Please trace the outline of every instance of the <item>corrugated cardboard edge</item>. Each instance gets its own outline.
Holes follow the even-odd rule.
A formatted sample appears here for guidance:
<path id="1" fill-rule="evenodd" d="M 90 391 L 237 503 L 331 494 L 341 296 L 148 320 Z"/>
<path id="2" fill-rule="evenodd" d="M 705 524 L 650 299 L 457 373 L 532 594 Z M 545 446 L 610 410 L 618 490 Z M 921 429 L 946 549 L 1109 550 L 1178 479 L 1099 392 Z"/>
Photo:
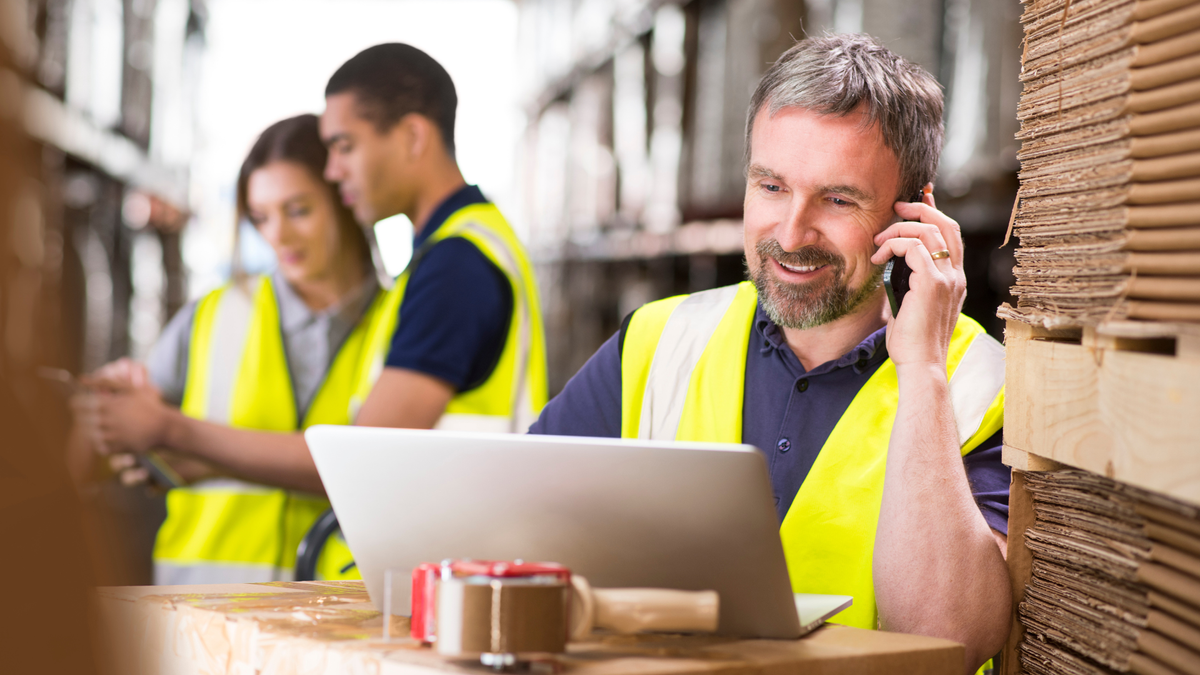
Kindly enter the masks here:
<path id="1" fill-rule="evenodd" d="M 1003 650 L 999 672 L 1003 675 L 1017 675 L 1022 672 L 1019 660 L 1018 648 L 1024 637 L 1024 629 L 1019 619 L 1017 608 L 1024 599 L 1026 586 L 1031 576 L 1032 566 L 1032 556 L 1025 543 L 1025 532 L 1035 521 L 1032 497 L 1025 488 L 1025 473 L 1015 469 L 1011 476 L 1009 507 L 1007 561 L 1012 591 L 1012 613 L 1010 633 Z"/>

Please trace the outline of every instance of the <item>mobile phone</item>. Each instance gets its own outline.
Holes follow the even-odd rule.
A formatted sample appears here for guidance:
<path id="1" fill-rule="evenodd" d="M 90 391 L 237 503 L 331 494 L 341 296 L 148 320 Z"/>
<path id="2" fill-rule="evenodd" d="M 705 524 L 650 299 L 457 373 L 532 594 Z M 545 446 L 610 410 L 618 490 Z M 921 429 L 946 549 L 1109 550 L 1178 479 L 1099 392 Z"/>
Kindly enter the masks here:
<path id="1" fill-rule="evenodd" d="M 903 257 L 892 257 L 885 265 L 883 275 L 883 282 L 892 312 L 893 317 L 897 317 L 904 298 L 910 287 L 911 269 Z M 917 192 L 911 201 L 923 203 L 924 189 Z"/>
<path id="2" fill-rule="evenodd" d="M 146 469 L 152 481 L 162 487 L 170 489 L 184 485 L 185 481 L 164 459 L 152 452 L 135 455 L 139 467 Z M 38 367 L 37 372 L 39 377 L 54 383 L 64 396 L 69 397 L 81 392 L 86 388 L 68 371 L 63 369 L 44 367 Z"/>
<path id="3" fill-rule="evenodd" d="M 912 271 L 903 257 L 892 257 L 885 265 L 883 273 L 883 282 L 890 305 L 893 317 L 897 316 L 904 297 L 909 289 L 909 279 Z"/>

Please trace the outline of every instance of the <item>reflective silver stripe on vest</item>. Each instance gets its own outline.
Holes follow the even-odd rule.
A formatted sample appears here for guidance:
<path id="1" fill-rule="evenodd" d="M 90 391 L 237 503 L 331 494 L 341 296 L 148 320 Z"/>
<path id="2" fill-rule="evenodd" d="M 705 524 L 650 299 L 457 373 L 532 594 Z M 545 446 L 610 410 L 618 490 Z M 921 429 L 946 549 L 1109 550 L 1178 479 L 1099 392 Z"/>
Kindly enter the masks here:
<path id="1" fill-rule="evenodd" d="M 294 571 L 279 569 L 269 565 L 227 564 L 205 563 L 201 564 L 179 565 L 161 562 L 156 562 L 154 566 L 154 585 L 179 585 L 233 583 L 258 583 L 274 581 L 291 581 L 294 577 Z"/>
<path id="2" fill-rule="evenodd" d="M 277 492 L 281 489 L 231 478 L 220 477 L 202 480 L 188 485 L 186 489 L 191 492 L 199 493 L 208 492 L 229 492 L 252 495 L 257 494 L 267 494 Z"/>
<path id="3" fill-rule="evenodd" d="M 987 334 L 980 333 L 973 341 L 962 358 L 949 383 L 950 394 L 961 446 L 976 433 L 993 401 L 1004 385 L 1005 367 L 1005 351 L 1003 345 Z"/>
<path id="4" fill-rule="evenodd" d="M 207 412 L 206 419 L 212 422 L 226 425 L 230 423 L 233 391 L 238 374 L 253 312 L 252 292 L 240 283 L 233 283 L 222 293 L 214 320 L 210 345 Z"/>
<path id="5" fill-rule="evenodd" d="M 679 304 L 668 319 L 656 346 L 649 370 L 641 411 L 638 435 L 640 439 L 675 440 L 685 403 L 691 375 L 717 328 L 737 294 L 739 286 L 734 285 L 692 294 Z"/>
<path id="6" fill-rule="evenodd" d="M 531 347 L 530 340 L 532 332 L 529 302 L 525 281 L 518 261 L 503 239 L 479 223 L 468 221 L 460 231 L 469 230 L 480 235 L 492 243 L 494 253 L 500 258 L 508 277 L 515 285 L 514 289 L 517 301 L 514 311 L 518 312 L 518 339 L 516 363 L 514 369 L 513 412 L 503 429 L 489 424 L 470 427 L 450 427 L 454 430 L 505 431 L 522 434 L 534 421 L 528 382 L 528 364 Z M 447 429 L 439 422 L 436 428 Z M 491 417 L 473 415 L 469 417 Z"/>
<path id="7" fill-rule="evenodd" d="M 437 430 L 457 432 L 508 433 L 512 433 L 513 418 L 492 415 L 447 413 L 442 415 L 433 428 Z"/>

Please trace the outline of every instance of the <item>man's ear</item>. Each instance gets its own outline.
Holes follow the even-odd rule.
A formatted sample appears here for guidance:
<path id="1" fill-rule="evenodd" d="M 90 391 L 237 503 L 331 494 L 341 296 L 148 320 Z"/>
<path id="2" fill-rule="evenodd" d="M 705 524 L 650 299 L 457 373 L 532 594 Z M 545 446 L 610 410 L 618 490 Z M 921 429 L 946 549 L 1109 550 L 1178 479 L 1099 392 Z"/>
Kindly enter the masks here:
<path id="1" fill-rule="evenodd" d="M 437 133 L 431 121 L 418 113 L 409 113 L 401 118 L 393 128 L 393 132 L 399 134 L 403 150 L 410 161 L 416 160 L 426 155 L 434 139 L 433 134 Z"/>

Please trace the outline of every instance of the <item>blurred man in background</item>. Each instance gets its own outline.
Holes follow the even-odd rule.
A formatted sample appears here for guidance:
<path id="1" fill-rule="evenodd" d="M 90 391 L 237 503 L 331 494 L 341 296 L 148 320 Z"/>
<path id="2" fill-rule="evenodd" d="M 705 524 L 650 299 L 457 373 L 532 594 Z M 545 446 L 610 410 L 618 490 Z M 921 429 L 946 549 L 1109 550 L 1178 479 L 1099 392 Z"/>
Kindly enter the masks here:
<path id="1" fill-rule="evenodd" d="M 413 258 L 388 295 L 393 323 L 377 338 L 391 340 L 385 363 L 356 420 L 359 425 L 497 431 L 523 431 L 544 405 L 547 395 L 544 335 L 536 285 L 525 250 L 498 209 L 474 185 L 467 185 L 455 160 L 454 124 L 457 98 L 453 82 L 443 67 L 425 53 L 406 44 L 381 44 L 362 51 L 333 74 L 326 88 L 326 109 L 321 118 L 321 135 L 330 149 L 326 177 L 339 184 L 342 198 L 364 225 L 402 213 L 413 223 Z"/>
<path id="2" fill-rule="evenodd" d="M 750 282 L 647 304 L 639 309 L 547 406 L 531 433 L 750 443 L 762 449 L 768 462 L 794 591 L 854 595 L 854 606 L 834 618 L 838 623 L 944 637 L 966 644 L 966 666 L 972 670 L 1001 649 L 1009 627 L 1009 585 L 1004 559 L 1009 471 L 999 462 L 1003 419 L 1003 348 L 960 312 L 965 292 L 963 245 L 957 224 L 935 208 L 929 189 L 936 172 L 942 139 L 942 93 L 934 78 L 865 35 L 839 35 L 804 40 L 782 55 L 761 80 L 748 112 L 744 242 Z M 881 283 L 882 266 L 894 255 L 912 267 L 911 290 L 893 317 Z"/>

